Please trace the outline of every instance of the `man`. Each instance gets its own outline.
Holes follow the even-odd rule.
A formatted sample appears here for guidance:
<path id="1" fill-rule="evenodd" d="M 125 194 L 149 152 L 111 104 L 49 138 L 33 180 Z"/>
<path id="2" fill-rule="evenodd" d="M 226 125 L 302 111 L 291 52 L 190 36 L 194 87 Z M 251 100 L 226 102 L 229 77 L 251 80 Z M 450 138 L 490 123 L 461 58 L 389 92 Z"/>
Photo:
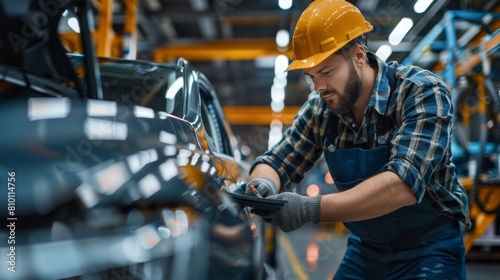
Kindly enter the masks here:
<path id="1" fill-rule="evenodd" d="M 451 139 L 453 108 L 449 91 L 441 79 L 429 71 L 417 67 L 401 65 L 395 62 L 386 63 L 367 50 L 365 34 L 373 29 L 356 7 L 345 1 L 331 0 L 319 0 L 311 3 L 299 19 L 293 35 L 294 60 L 286 71 L 301 69 L 313 81 L 316 94 L 305 103 L 279 143 L 255 160 L 252 166 L 249 185 L 253 185 L 262 196 L 289 201 L 279 212 L 253 211 L 284 231 L 294 230 L 308 223 L 331 222 L 343 222 L 351 232 L 346 253 L 334 279 L 465 279 L 465 251 L 459 222 L 469 226 L 468 200 L 466 192 L 458 179 L 451 158 Z M 339 192 L 311 197 L 302 196 L 291 192 L 282 192 L 293 182 L 299 182 L 323 153 Z"/>

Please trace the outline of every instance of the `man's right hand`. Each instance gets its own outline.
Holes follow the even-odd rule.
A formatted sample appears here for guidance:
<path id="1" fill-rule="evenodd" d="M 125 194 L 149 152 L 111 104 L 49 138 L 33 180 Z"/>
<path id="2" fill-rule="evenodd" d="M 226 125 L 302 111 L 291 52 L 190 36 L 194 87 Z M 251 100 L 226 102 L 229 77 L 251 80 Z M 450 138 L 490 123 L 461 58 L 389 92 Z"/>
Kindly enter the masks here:
<path id="1" fill-rule="evenodd" d="M 251 185 L 259 192 L 262 197 L 265 197 L 277 194 L 277 188 L 275 184 L 271 179 L 267 178 L 256 178 L 247 183 L 245 193 L 245 195 L 253 196 L 257 196 L 247 187 Z"/>

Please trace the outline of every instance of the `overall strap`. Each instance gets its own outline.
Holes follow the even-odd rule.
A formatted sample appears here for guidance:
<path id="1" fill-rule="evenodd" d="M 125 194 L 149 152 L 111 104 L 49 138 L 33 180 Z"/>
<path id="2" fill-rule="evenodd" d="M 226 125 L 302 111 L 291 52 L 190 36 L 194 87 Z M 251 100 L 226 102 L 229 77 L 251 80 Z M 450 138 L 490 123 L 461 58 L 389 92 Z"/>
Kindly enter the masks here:
<path id="1" fill-rule="evenodd" d="M 333 112 L 329 112 L 327 117 L 327 121 L 324 134 L 321 137 L 322 148 L 326 150 L 330 150 L 331 152 L 332 145 L 335 145 L 335 139 L 336 139 L 338 135 L 338 131 L 339 117 L 335 114 Z"/>

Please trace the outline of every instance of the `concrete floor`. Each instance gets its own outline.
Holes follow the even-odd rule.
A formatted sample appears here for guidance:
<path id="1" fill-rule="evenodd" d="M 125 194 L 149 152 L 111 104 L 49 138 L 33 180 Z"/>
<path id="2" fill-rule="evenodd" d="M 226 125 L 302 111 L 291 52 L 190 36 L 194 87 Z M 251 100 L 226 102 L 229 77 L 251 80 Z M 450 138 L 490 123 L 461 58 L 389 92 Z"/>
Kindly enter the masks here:
<path id="1" fill-rule="evenodd" d="M 302 280 L 311 279 L 315 280 L 332 279 L 341 261 L 346 248 L 347 234 L 340 233 L 334 227 L 330 228 L 322 226 L 316 226 L 310 225 L 286 234 L 278 230 L 277 233 L 277 279 L 284 279 L 289 280 L 298 279 Z M 471 261 L 467 260 L 467 280 L 500 280 L 500 261 Z"/>

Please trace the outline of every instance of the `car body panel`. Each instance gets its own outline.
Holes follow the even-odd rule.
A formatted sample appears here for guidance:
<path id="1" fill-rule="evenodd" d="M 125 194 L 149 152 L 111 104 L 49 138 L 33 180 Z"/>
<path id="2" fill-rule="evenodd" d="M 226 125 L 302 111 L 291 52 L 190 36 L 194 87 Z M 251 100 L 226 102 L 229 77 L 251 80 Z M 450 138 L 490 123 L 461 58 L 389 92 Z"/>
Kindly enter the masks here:
<path id="1" fill-rule="evenodd" d="M 19 269 L 25 272 L 16 274 L 20 279 L 46 277 L 57 279 L 67 275 L 69 270 L 77 274 L 84 271 L 98 273 L 99 267 L 124 270 L 117 265 L 138 265 L 132 260 L 123 260 L 121 254 L 110 255 L 107 263 L 94 258 L 91 250 L 74 257 L 81 260 L 75 269 L 52 269 L 50 275 L 42 265 L 39 270 L 28 269 L 21 265 L 45 249 L 51 248 L 61 253 L 69 249 L 61 244 L 71 244 L 72 251 L 91 240 L 103 248 L 111 241 L 129 234 L 121 230 L 132 228 L 139 233 L 142 228 L 158 227 L 158 223 L 153 217 L 150 222 L 128 224 L 124 222 L 106 226 L 113 228 L 114 235 L 111 239 L 103 237 L 109 229 L 100 227 L 86 230 L 81 236 L 75 229 L 90 224 L 103 224 L 90 213 L 101 212 L 115 215 L 116 220 L 124 220 L 135 208 L 147 213 L 158 207 L 173 212 L 183 205 L 188 205 L 198 214 L 194 216 L 193 226 L 186 229 L 186 233 L 205 238 L 204 242 L 187 244 L 193 247 L 176 250 L 176 258 L 183 251 L 192 252 L 185 258 L 196 260 L 197 265 L 208 267 L 208 274 L 219 279 L 219 273 L 229 277 L 256 276 L 253 256 L 260 251 L 255 245 L 263 235 L 250 227 L 249 213 L 234 204 L 224 193 L 219 191 L 222 182 L 214 180 L 215 175 L 225 175 L 227 169 L 221 167 L 224 162 L 205 152 L 198 141 L 198 135 L 188 121 L 152 110 L 147 114 L 137 106 L 99 100 L 80 101 L 75 99 L 63 98 L 31 97 L 27 98 L 16 98 L 0 103 L 1 116 L 11 122 L 3 122 L 0 129 L 7 133 L 0 141 L 0 169 L 3 173 L 15 172 L 18 186 L 15 194 L 17 202 L 15 214 L 23 224 L 18 224 L 17 241 Z M 66 239 L 54 240 L 50 233 L 54 231 L 54 227 L 64 227 L 68 233 Z M 152 253 L 159 246 L 175 242 L 170 238 L 164 238 L 147 252 Z M 152 259 L 143 259 L 149 263 L 171 256 L 166 251 Z M 206 249 L 206 257 L 204 261 L 194 257 L 202 247 Z M 206 220 L 205 232 L 201 232 L 196 225 L 198 220 Z M 45 244 L 28 242 L 34 238 Z M 7 209 L 6 201 L 2 201 L 2 208 Z M 161 215 L 156 214 L 156 219 L 161 220 Z M 166 276 L 172 271 L 162 271 Z M 193 277 L 186 271 L 185 276 Z M 2 253 L 9 250 L 1 248 Z"/>
<path id="2" fill-rule="evenodd" d="M 16 231 L 8 227 L 0 228 L 0 237 L 8 240 L 10 246 L 0 244 L 0 261 L 16 271 L 0 270 L 0 278 L 29 279 L 63 279 L 67 278 L 104 279 L 127 277 L 147 279 L 266 279 L 263 245 L 263 221 L 235 202 L 220 188 L 247 176 L 249 165 L 240 158 L 236 141 L 224 116 L 213 87 L 205 76 L 183 59 L 174 64 L 161 64 L 145 61 L 95 57 L 90 31 L 92 18 L 90 1 L 70 0 L 40 1 L 36 0 L 0 1 L 0 118 L 0 174 L 9 176 L 9 188 L 0 189 L 1 196 L 9 199 L 0 201 L 0 218 L 11 221 Z M 68 55 L 60 41 L 57 27 L 66 9 L 78 17 L 83 55 Z M 46 24 L 30 25 L 33 15 L 43 16 Z M 12 45 L 12 36 L 22 40 Z"/>

